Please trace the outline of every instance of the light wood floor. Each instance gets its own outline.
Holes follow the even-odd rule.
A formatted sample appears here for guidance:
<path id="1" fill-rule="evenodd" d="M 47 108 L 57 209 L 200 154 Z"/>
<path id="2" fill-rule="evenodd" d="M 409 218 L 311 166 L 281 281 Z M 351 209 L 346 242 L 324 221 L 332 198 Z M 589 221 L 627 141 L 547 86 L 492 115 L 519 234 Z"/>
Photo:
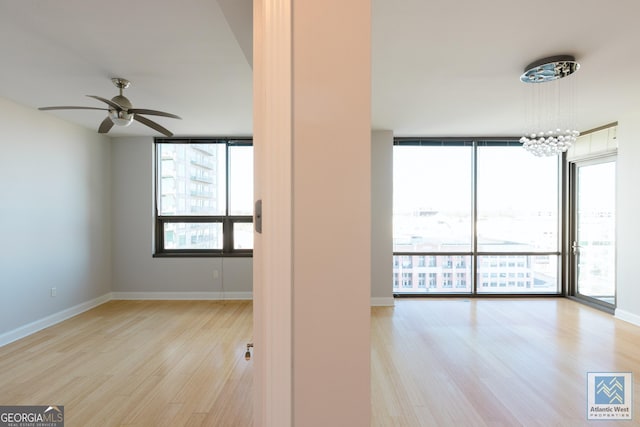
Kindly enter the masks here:
<path id="1" fill-rule="evenodd" d="M 526 299 L 502 300 L 480 299 L 416 300 L 398 299 L 395 308 L 374 308 L 372 320 L 372 416 L 374 426 L 570 426 L 593 425 L 594 421 L 587 422 L 587 372 L 634 372 L 635 390 L 640 391 L 640 328 L 615 319 L 611 316 L 566 299 Z M 597 426 L 617 425 L 613 422 L 596 421 Z M 636 393 L 634 407 L 638 408 L 639 400 Z M 618 425 L 630 425 L 630 421 L 620 421 Z"/>
<path id="2" fill-rule="evenodd" d="M 634 372 L 635 389 L 640 393 L 640 328 L 566 299 L 432 299 L 426 300 L 398 299 L 395 307 L 372 308 L 372 425 L 381 427 L 458 426 L 528 426 L 635 425 L 639 422 L 586 422 L 586 372 Z M 251 304 L 247 302 L 114 301 L 0 349 L 0 404 L 65 404 L 66 426 L 252 426 L 252 362 L 244 361 L 245 344 L 251 340 Z M 634 409 L 640 408 L 636 393 Z"/>
<path id="3" fill-rule="evenodd" d="M 145 426 L 252 426 L 252 364 L 243 358 L 247 342 L 251 341 L 252 308 L 249 302 L 173 301 L 113 301 L 0 349 L 0 404 L 41 405 L 59 404 L 65 406 L 65 427 Z"/>

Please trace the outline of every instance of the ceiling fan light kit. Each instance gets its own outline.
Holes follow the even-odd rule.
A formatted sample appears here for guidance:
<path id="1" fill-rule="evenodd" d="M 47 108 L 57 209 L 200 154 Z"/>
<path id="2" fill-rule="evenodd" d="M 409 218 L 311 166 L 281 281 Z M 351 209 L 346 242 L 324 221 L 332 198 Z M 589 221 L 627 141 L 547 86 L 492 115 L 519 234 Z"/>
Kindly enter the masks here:
<path id="1" fill-rule="evenodd" d="M 112 82 L 119 90 L 119 95 L 117 95 L 110 100 L 94 95 L 87 95 L 87 96 L 98 100 L 108 105 L 108 108 L 102 108 L 75 106 L 64 106 L 40 107 L 39 110 L 89 109 L 90 110 L 100 110 L 107 111 L 108 115 L 99 126 L 98 133 L 106 133 L 111 129 L 114 124 L 118 126 L 124 127 L 128 126 L 135 120 L 159 132 L 168 137 L 173 136 L 173 133 L 159 124 L 141 115 L 141 114 L 152 115 L 181 119 L 179 116 L 162 111 L 146 109 L 138 109 L 134 108 L 131 102 L 123 94 L 123 90 L 130 86 L 130 81 L 123 78 L 111 78 Z"/>
<path id="2" fill-rule="evenodd" d="M 132 122 L 134 116 L 126 111 L 122 110 L 118 111 L 114 109 L 109 109 L 109 118 L 115 125 L 124 127 L 129 126 Z"/>

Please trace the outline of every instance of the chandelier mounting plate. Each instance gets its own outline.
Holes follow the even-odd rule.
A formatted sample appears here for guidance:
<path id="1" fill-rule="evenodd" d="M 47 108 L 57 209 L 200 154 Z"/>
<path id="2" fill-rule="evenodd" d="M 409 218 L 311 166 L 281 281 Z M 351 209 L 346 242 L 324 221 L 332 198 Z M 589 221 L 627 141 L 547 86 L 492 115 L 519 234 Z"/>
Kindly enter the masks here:
<path id="1" fill-rule="evenodd" d="M 520 80 L 525 83 L 540 83 L 547 82 L 566 77 L 574 73 L 580 68 L 580 64 L 576 62 L 575 57 L 568 55 L 558 55 L 537 60 L 525 67 L 524 73 L 520 76 Z"/>

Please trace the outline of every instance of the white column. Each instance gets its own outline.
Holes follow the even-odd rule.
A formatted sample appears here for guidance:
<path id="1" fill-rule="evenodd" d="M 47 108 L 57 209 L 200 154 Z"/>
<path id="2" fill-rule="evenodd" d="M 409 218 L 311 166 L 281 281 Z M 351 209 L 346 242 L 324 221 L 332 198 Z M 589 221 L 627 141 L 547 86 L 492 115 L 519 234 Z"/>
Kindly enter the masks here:
<path id="1" fill-rule="evenodd" d="M 255 425 L 281 427 L 370 426 L 370 322 L 371 252 L 370 0 L 337 1 L 255 0 L 254 5 L 254 141 L 256 164 L 256 198 L 263 199 L 263 233 L 256 235 L 254 254 L 254 301 Z"/>
<path id="2" fill-rule="evenodd" d="M 640 178 L 640 169 L 637 165 L 640 161 L 640 112 L 630 112 L 619 119 L 617 132 L 618 150 L 616 172 L 616 255 L 617 307 L 615 313 L 617 317 L 640 326 L 640 288 L 638 284 L 638 243 L 640 239 L 640 224 L 638 220 L 638 213 L 640 209 L 640 200 L 637 196 L 637 189 Z"/>

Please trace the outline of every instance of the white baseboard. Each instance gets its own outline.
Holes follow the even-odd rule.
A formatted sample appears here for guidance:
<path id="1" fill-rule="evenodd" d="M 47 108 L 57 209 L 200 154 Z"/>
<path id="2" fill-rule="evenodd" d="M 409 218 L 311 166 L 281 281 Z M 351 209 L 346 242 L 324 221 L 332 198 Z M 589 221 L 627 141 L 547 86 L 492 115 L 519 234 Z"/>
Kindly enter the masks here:
<path id="1" fill-rule="evenodd" d="M 392 297 L 371 297 L 371 306 L 394 306 L 395 302 L 394 298 Z"/>
<path id="2" fill-rule="evenodd" d="M 624 310 L 616 309 L 615 312 L 615 317 L 619 319 L 633 324 L 637 326 L 640 326 L 640 315 L 634 314 Z"/>
<path id="3" fill-rule="evenodd" d="M 112 292 L 91 300 L 30 323 L 0 335 L 0 347 L 25 337 L 103 304 L 111 300 L 252 300 L 252 292 Z M 394 297 L 371 297 L 371 306 L 394 306 Z M 623 320 L 640 325 L 640 317 L 629 313 L 625 315 L 618 310 L 615 315 Z"/>
<path id="4" fill-rule="evenodd" d="M 112 300 L 252 300 L 252 292 L 222 292 L 216 291 L 218 292 L 112 292 Z"/>
<path id="5" fill-rule="evenodd" d="M 2 334 L 0 334 L 0 347 L 30 335 L 41 330 L 54 325 L 98 306 L 107 302 L 112 299 L 111 293 L 109 293 L 94 299 L 77 305 L 46 317 L 35 321 Z"/>

